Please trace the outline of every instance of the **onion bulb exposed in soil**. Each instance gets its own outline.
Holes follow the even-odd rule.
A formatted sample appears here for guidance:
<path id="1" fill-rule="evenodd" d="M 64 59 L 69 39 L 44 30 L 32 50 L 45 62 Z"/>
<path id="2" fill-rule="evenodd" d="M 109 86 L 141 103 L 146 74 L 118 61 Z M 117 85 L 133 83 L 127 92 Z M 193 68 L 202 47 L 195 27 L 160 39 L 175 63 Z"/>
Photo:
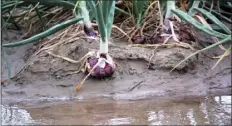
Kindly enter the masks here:
<path id="1" fill-rule="evenodd" d="M 102 78 L 111 76 L 114 72 L 116 67 L 114 62 L 112 58 L 109 54 L 100 54 L 98 51 L 96 56 L 91 56 L 87 59 L 86 64 L 86 70 L 91 76 L 99 78 Z M 93 70 L 92 72 L 90 71 Z M 95 69 L 94 67 L 95 65 Z"/>
<path id="2" fill-rule="evenodd" d="M 89 4 L 91 9 L 95 15 L 98 26 L 99 35 L 100 35 L 99 51 L 94 51 L 90 53 L 85 61 L 85 72 L 88 72 L 88 75 L 83 79 L 81 83 L 77 84 L 76 89 L 77 90 L 79 90 L 85 81 L 90 75 L 99 78 L 110 76 L 114 73 L 116 67 L 114 62 L 110 55 L 108 53 L 108 48 L 110 36 L 112 30 L 112 26 L 114 18 L 115 5 L 115 1 L 89 1 L 88 4 Z M 85 7 L 82 12 L 87 12 L 82 14 L 85 15 L 86 19 L 84 25 L 85 23 L 84 29 L 85 33 L 89 36 L 95 36 L 94 31 L 94 29 L 92 29 L 88 14 Z M 84 6 L 84 3 L 86 6 L 86 2 L 82 2 Z M 104 4 L 104 9 L 103 7 Z"/>
<path id="3" fill-rule="evenodd" d="M 107 53 L 102 53 L 94 51 L 92 52 L 93 51 L 89 52 L 87 57 L 85 61 L 85 65 L 84 72 L 87 72 L 88 74 L 81 82 L 76 85 L 76 88 L 77 92 L 81 88 L 85 81 L 89 76 L 92 76 L 98 78 L 102 78 L 112 76 L 115 71 L 116 67 L 116 66 L 111 56 Z"/>

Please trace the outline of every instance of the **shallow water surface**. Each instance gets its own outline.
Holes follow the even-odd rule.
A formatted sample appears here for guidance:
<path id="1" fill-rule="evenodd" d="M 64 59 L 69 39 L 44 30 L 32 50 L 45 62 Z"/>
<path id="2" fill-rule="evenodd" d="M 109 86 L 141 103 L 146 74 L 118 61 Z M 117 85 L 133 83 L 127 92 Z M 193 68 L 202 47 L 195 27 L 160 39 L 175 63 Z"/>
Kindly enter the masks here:
<path id="1" fill-rule="evenodd" d="M 12 105 L 2 105 L 2 124 L 13 124 L 11 125 L 19 124 L 23 125 L 30 124 L 71 124 L 79 124 L 102 125 L 102 124 L 109 125 L 137 124 L 160 125 L 176 124 L 183 125 L 194 125 L 207 124 L 222 125 L 231 124 L 231 96 L 217 96 L 212 98 L 205 98 L 198 100 L 193 101 L 189 100 L 184 102 L 182 101 L 170 102 L 147 101 L 113 101 L 109 100 L 77 101 L 67 101 L 59 103 L 60 102 L 42 102 L 35 104 L 24 104 L 20 106 Z"/>

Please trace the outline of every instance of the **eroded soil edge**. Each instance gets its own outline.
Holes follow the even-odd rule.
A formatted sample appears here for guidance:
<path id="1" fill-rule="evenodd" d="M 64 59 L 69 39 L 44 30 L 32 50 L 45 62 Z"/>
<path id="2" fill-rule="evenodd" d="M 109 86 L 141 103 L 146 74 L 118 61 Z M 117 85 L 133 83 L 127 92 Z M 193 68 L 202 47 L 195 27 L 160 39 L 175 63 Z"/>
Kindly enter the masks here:
<path id="1" fill-rule="evenodd" d="M 150 61 L 150 56 L 153 54 L 153 49 L 137 47 L 129 47 L 125 45 L 118 45 L 114 41 L 114 45 L 110 45 L 110 54 L 114 59 L 117 65 L 117 70 L 113 76 L 104 80 L 100 80 L 93 78 L 89 78 L 79 92 L 75 92 L 75 85 L 84 78 L 85 74 L 83 73 L 68 75 L 67 74 L 74 71 L 77 71 L 80 65 L 68 62 L 58 58 L 56 58 L 43 51 L 37 55 L 28 51 L 20 55 L 29 55 L 29 59 L 27 60 L 25 69 L 15 78 L 11 82 L 2 84 L 2 96 L 5 101 L 14 99 L 19 101 L 25 99 L 62 98 L 72 99 L 74 98 L 85 99 L 100 98 L 104 97 L 111 98 L 118 100 L 127 100 L 150 99 L 169 98 L 174 99 L 178 98 L 195 97 L 210 95 L 230 94 L 231 86 L 231 78 L 230 57 L 227 57 L 215 70 L 210 71 L 211 68 L 216 61 L 201 55 L 192 58 L 182 64 L 177 68 L 178 70 L 171 73 L 168 71 L 193 52 L 189 49 L 185 49 L 180 47 L 166 48 L 158 48 L 155 52 L 154 56 Z M 52 52 L 58 55 L 61 55 L 76 60 L 80 59 L 83 56 L 89 51 L 98 49 L 98 42 L 90 42 L 83 39 L 53 48 Z M 206 54 L 211 54 L 215 53 L 215 49 L 210 52 Z M 9 55 L 19 55 L 16 50 L 16 52 Z M 152 65 L 148 68 L 149 61 Z M 36 46 L 34 46 L 34 52 L 36 52 Z M 216 49 L 220 55 L 220 49 Z M 21 48 L 23 51 L 25 48 Z"/>

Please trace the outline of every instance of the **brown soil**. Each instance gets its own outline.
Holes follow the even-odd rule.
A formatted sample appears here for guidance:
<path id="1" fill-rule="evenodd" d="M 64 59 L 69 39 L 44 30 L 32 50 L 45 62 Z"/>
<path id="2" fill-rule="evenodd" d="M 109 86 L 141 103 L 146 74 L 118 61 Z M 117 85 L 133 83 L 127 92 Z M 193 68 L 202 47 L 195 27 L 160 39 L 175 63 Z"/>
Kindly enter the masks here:
<path id="1" fill-rule="evenodd" d="M 117 69 L 115 73 L 112 77 L 102 80 L 91 78 L 87 80 L 79 92 L 75 92 L 75 85 L 84 78 L 85 74 L 83 73 L 68 75 L 66 74 L 70 72 L 77 71 L 80 64 L 74 64 L 54 57 L 43 51 L 37 55 L 33 55 L 37 50 L 38 45 L 27 45 L 19 48 L 9 49 L 7 51 L 11 63 L 12 75 L 13 77 L 25 64 L 25 69 L 18 74 L 12 81 L 3 83 L 2 86 L 2 94 L 3 102 L 22 101 L 26 99 L 32 99 L 37 100 L 43 98 L 59 98 L 63 97 L 73 99 L 82 99 L 111 98 L 118 100 L 160 99 L 166 98 L 169 99 L 184 99 L 209 95 L 222 95 L 231 94 L 231 60 L 230 56 L 226 57 L 213 71 L 211 69 L 217 60 L 213 60 L 202 55 L 198 55 L 198 57 L 194 57 L 182 64 L 173 73 L 168 71 L 194 51 L 180 47 L 164 48 L 158 48 L 155 52 L 148 70 L 149 61 L 154 49 L 138 47 L 130 47 L 124 42 L 114 42 L 110 47 L 110 54 L 114 59 L 117 65 Z M 79 40 L 54 48 L 53 53 L 71 58 L 71 59 L 78 60 L 89 51 L 98 49 L 98 43 L 95 41 L 86 41 L 84 38 Z M 207 51 L 206 54 L 213 56 L 222 54 L 223 50 L 216 48 L 213 50 Z M 2 61 L 2 79 L 7 79 L 7 69 L 5 63 L 5 58 Z M 206 43 L 208 38 L 201 38 L 206 35 L 199 34 L 202 42 L 204 39 Z M 13 39 L 8 41 L 14 41 Z"/>

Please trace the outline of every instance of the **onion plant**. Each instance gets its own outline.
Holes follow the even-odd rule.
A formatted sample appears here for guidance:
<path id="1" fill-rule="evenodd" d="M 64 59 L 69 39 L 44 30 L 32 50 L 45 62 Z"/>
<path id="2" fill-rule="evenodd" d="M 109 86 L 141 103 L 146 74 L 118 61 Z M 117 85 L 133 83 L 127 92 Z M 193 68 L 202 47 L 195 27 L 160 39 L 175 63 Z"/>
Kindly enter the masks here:
<path id="1" fill-rule="evenodd" d="M 113 74 L 115 70 L 115 64 L 112 59 L 108 52 L 108 46 L 114 18 L 115 4 L 115 0 L 109 1 L 93 1 L 95 0 L 87 1 L 65 0 L 19 0 L 8 3 L 8 7 L 6 4 L 3 7 L 4 11 L 9 11 L 16 7 L 16 3 L 18 7 L 30 4 L 34 5 L 39 3 L 39 4 L 47 6 L 58 6 L 70 9 L 74 9 L 74 14 L 76 14 L 76 17 L 72 19 L 56 25 L 50 28 L 45 31 L 31 37 L 27 39 L 17 42 L 6 44 L 1 45 L 5 48 L 21 46 L 33 42 L 38 42 L 38 40 L 46 37 L 79 21 L 83 20 L 84 24 L 84 29 L 87 35 L 96 37 L 96 34 L 94 34 L 92 29 L 89 11 L 91 11 L 92 15 L 96 18 L 100 35 L 100 46 L 98 51 L 92 51 L 86 54 L 81 60 L 86 59 L 85 70 L 89 73 L 83 81 L 78 86 L 77 84 L 77 89 L 81 89 L 80 88 L 88 76 L 90 75 L 98 77 L 102 77 L 109 76 Z M 75 2 L 78 6 L 76 10 Z"/>
<path id="2" fill-rule="evenodd" d="M 29 4 L 34 6 L 38 4 L 43 6 L 38 6 L 35 8 L 36 14 L 44 25 L 43 21 L 42 16 L 38 8 L 51 7 L 56 7 L 54 6 L 62 7 L 68 9 L 73 9 L 75 16 L 75 18 L 56 25 L 39 34 L 35 35 L 30 38 L 18 42 L 1 45 L 6 48 L 19 46 L 33 42 L 35 42 L 42 38 L 44 38 L 56 32 L 80 21 L 84 21 L 84 30 L 87 35 L 93 37 L 97 37 L 95 33 L 91 24 L 92 19 L 96 20 L 100 37 L 99 42 L 99 51 L 92 51 L 88 53 L 83 57 L 81 61 L 85 58 L 84 66 L 85 64 L 85 70 L 88 74 L 81 83 L 80 83 L 75 87 L 78 91 L 82 86 L 86 79 L 91 75 L 97 77 L 103 77 L 110 76 L 114 73 L 115 69 L 115 64 L 112 58 L 109 54 L 109 48 L 110 38 L 114 16 L 115 10 L 128 15 L 128 13 L 115 7 L 115 0 L 83 0 L 79 1 L 75 0 L 14 0 L 10 1 L 4 0 L 1 6 L 1 10 L 3 14 L 10 13 L 8 17 L 4 17 L 2 20 L 7 22 L 10 21 L 14 22 L 14 17 L 11 16 L 11 12 L 16 8 L 22 7 L 26 8 Z M 164 32 L 165 33 L 161 35 L 167 35 L 172 37 L 174 41 L 179 41 L 179 39 L 174 32 L 173 24 L 174 25 L 173 19 L 176 17 L 190 24 L 197 29 L 202 31 L 212 36 L 217 37 L 220 41 L 203 49 L 196 52 L 192 54 L 184 60 L 179 63 L 174 69 L 183 62 L 189 58 L 201 52 L 209 49 L 218 45 L 231 41 L 231 30 L 222 23 L 218 18 L 220 17 L 225 20 L 230 22 L 232 21 L 228 17 L 221 15 L 224 14 L 229 15 L 222 9 L 220 7 L 228 8 L 230 9 L 232 5 L 231 2 L 220 2 L 219 9 L 214 10 L 212 5 L 209 9 L 205 6 L 199 7 L 201 1 L 195 0 L 189 0 L 188 12 L 184 12 L 176 7 L 176 1 L 172 0 L 159 0 L 160 8 L 162 16 L 161 18 Z M 144 21 L 143 21 L 145 13 L 146 8 L 149 1 L 145 0 L 135 0 L 132 1 L 134 16 L 136 20 L 136 24 L 135 26 L 136 30 L 131 37 L 135 37 L 134 41 L 135 40 L 144 41 L 142 33 L 140 30 L 143 25 Z M 207 22 L 206 18 L 210 20 L 220 28 L 222 32 L 214 30 Z M 219 61 L 231 51 L 231 47 L 220 57 Z M 29 7 L 27 13 L 30 9 Z"/>
<path id="3" fill-rule="evenodd" d="M 231 16 L 231 9 L 232 5 L 231 7 L 232 2 L 224 0 L 212 1 L 206 1 L 208 0 L 204 1 L 204 5 L 203 3 L 201 7 L 206 10 L 210 12 L 219 18 L 224 20 L 224 21 L 228 23 L 232 23 Z"/>
<path id="4" fill-rule="evenodd" d="M 113 19 L 114 21 L 115 4 L 115 0 L 107 1 L 101 1 L 89 0 L 91 1 L 87 1 L 90 6 L 90 8 L 94 14 L 95 15 L 98 26 L 98 28 L 100 36 L 100 46 L 98 51 L 88 53 L 87 58 L 87 60 L 85 66 L 86 69 L 85 70 L 89 73 L 81 82 L 77 84 L 76 89 L 77 90 L 79 90 L 82 86 L 85 81 L 88 77 L 90 75 L 97 77 L 101 77 L 99 78 L 110 76 L 114 73 L 116 67 L 114 62 L 112 58 L 108 53 L 108 46 L 111 33 L 112 29 Z"/>
<path id="5" fill-rule="evenodd" d="M 1 11 L 4 16 L 6 16 L 6 18 L 4 19 L 5 18 L 2 19 L 4 23 L 1 30 L 3 30 L 7 28 L 5 27 L 10 21 L 15 24 L 16 27 L 17 25 L 17 23 L 15 22 L 15 18 L 20 18 L 17 22 L 18 22 L 23 18 L 24 18 L 26 14 L 31 13 L 32 9 L 30 9 L 31 5 L 36 5 L 34 6 L 36 14 L 35 16 L 33 15 L 28 18 L 33 18 L 36 16 L 38 16 L 40 20 L 42 25 L 46 27 L 44 24 L 40 10 L 46 11 L 48 7 L 50 10 L 50 8 L 58 6 L 70 9 L 73 9 L 75 5 L 74 2 L 76 1 L 69 0 L 71 1 L 57 0 L 13 0 L 11 1 L 2 1 L 1 7 Z M 22 40 L 22 41 L 5 44 L 2 45 L 3 49 L 6 48 L 21 46 L 27 44 L 34 42 L 39 42 L 39 40 L 49 36 L 61 30 L 66 28 L 71 25 L 76 23 L 82 20 L 83 18 L 78 15 L 75 18 L 68 20 L 51 27 L 45 31 L 35 35 L 27 39 Z M 14 16 L 12 16 L 12 12 L 17 8 L 20 8 L 24 10 L 24 12 L 18 15 Z M 10 79 L 10 65 L 8 61 L 7 55 L 4 55 L 8 66 L 8 70 L 9 74 L 8 75 L 8 79 Z M 4 21 L 5 19 L 7 20 L 5 21 Z M 6 30 L 5 33 L 7 33 Z M 9 16 L 6 15 L 8 14 Z"/>
<path id="6" fill-rule="evenodd" d="M 142 43 L 144 40 L 143 34 L 142 33 L 141 28 L 143 24 L 143 22 L 145 11 L 148 6 L 146 5 L 148 5 L 148 1 L 146 0 L 134 0 L 132 3 L 133 7 L 133 11 L 135 19 L 136 19 L 136 23 L 135 28 L 136 28 L 135 32 L 137 32 L 135 36 L 131 36 L 134 37 L 133 40 L 136 43 Z"/>
<path id="7" fill-rule="evenodd" d="M 170 11 L 184 21 L 190 24 L 197 29 L 217 38 L 221 39 L 221 40 L 209 46 L 197 51 L 194 53 L 190 55 L 185 59 L 176 65 L 172 70 L 173 70 L 182 63 L 184 62 L 191 57 L 203 51 L 205 51 L 212 48 L 225 43 L 231 42 L 231 33 L 230 29 L 223 24 L 217 17 L 202 8 L 198 8 L 199 3 L 198 1 L 194 1 L 193 5 L 189 11 L 189 13 L 187 13 L 178 9 L 171 9 Z M 194 14 L 195 14 L 197 13 L 209 19 L 213 22 L 225 32 L 226 33 L 221 33 L 212 29 L 210 26 L 208 26 L 201 22 L 199 22 L 193 18 Z M 231 46 L 230 46 L 225 53 L 224 53 L 216 64 L 217 64 L 221 61 L 223 57 L 225 57 L 230 51 L 231 53 Z M 214 69 L 216 65 L 213 67 Z"/>
<path id="8" fill-rule="evenodd" d="M 182 21 L 184 21 L 190 24 L 195 28 L 217 38 L 221 39 L 221 40 L 207 47 L 197 51 L 189 56 L 174 67 L 171 71 L 173 70 L 182 63 L 189 59 L 191 57 L 201 52 L 212 48 L 219 45 L 226 43 L 231 42 L 231 30 L 227 27 L 215 16 L 210 12 L 202 8 L 198 8 L 201 1 L 194 0 L 190 0 L 189 4 L 189 8 L 188 12 L 185 12 L 179 9 L 175 6 L 176 1 L 165 0 L 167 1 L 159 0 L 160 4 L 161 10 L 163 10 L 162 14 L 165 14 L 163 22 L 163 27 L 165 34 L 170 34 L 170 32 L 172 37 L 175 41 L 179 41 L 177 37 L 174 32 L 172 19 L 175 17 L 177 18 L 177 17 Z M 203 17 L 209 19 L 215 24 L 222 29 L 223 32 L 219 32 L 212 29 L 211 27 Z M 231 47 L 229 47 L 225 53 L 221 56 L 219 60 L 216 64 L 218 64 L 222 59 L 222 57 L 225 57 L 231 51 Z M 199 20 L 195 20 L 194 16 L 197 16 Z"/>

